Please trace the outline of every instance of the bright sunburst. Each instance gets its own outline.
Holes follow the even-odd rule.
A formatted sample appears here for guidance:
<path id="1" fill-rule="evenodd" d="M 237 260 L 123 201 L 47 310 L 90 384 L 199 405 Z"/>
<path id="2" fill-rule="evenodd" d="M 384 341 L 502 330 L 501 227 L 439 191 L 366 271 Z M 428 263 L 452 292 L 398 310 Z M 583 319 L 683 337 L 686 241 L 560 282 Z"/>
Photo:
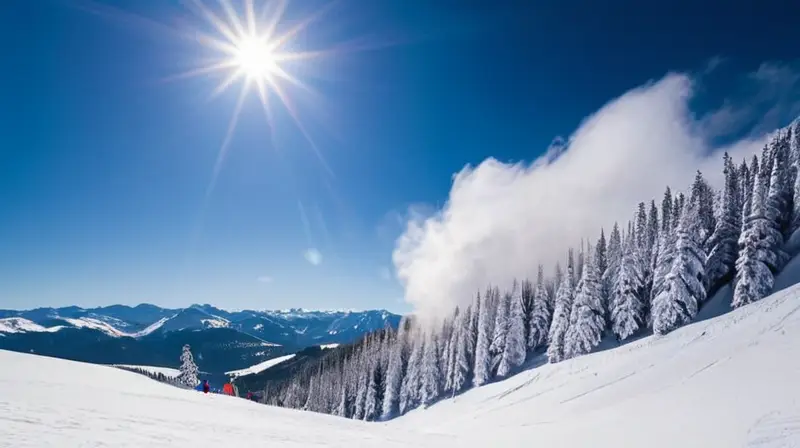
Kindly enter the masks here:
<path id="1" fill-rule="evenodd" d="M 210 62 L 194 70 L 178 75 L 179 78 L 218 73 L 224 74 L 224 78 L 212 93 L 212 97 L 220 94 L 238 82 L 242 87 L 217 159 L 208 192 L 213 189 L 245 99 L 249 93 L 256 93 L 264 109 L 270 129 L 274 129 L 272 115 L 271 102 L 274 97 L 282 103 L 310 144 L 323 166 L 331 173 L 318 149 L 298 117 L 296 109 L 283 84 L 287 83 L 309 90 L 307 86 L 283 67 L 284 62 L 304 60 L 324 54 L 324 52 L 304 52 L 290 51 L 285 48 L 290 41 L 320 15 L 322 10 L 281 34 L 277 31 L 289 0 L 263 1 L 261 10 L 257 10 L 254 0 L 242 0 L 239 10 L 228 0 L 217 0 L 225 16 L 218 15 L 201 0 L 191 0 L 188 5 L 211 25 L 213 33 L 196 32 L 196 38 L 199 43 L 215 54 Z"/>

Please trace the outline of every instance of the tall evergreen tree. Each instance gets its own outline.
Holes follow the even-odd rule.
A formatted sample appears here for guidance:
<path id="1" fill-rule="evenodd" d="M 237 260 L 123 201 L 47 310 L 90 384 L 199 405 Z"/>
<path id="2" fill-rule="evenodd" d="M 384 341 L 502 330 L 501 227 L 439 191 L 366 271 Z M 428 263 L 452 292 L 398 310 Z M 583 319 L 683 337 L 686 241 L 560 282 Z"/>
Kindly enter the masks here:
<path id="1" fill-rule="evenodd" d="M 439 398 L 441 392 L 442 382 L 440 367 L 438 356 L 438 341 L 435 333 L 431 332 L 426 337 L 423 359 L 420 398 L 423 405 L 429 405 Z"/>
<path id="2" fill-rule="evenodd" d="M 491 369 L 493 373 L 496 373 L 506 348 L 506 343 L 509 326 L 509 318 L 511 299 L 511 294 L 507 292 L 501 295 L 493 295 L 493 300 L 496 305 L 495 320 L 493 336 L 490 346 L 490 352 L 492 359 Z"/>
<path id="3" fill-rule="evenodd" d="M 399 413 L 399 404 L 400 390 L 407 360 L 408 343 L 407 338 L 408 330 L 410 325 L 408 319 L 404 316 L 400 321 L 394 343 L 389 349 L 390 353 L 386 382 L 382 412 L 383 419 L 390 419 Z"/>
<path id="4" fill-rule="evenodd" d="M 695 317 L 700 303 L 705 300 L 704 275 L 705 254 L 702 247 L 702 241 L 703 223 L 699 214 L 699 204 L 688 200 L 676 231 L 677 236 L 675 254 L 670 272 L 665 276 L 665 285 L 661 292 L 654 298 L 652 306 L 653 329 L 656 334 L 665 334 L 679 327 L 688 323 Z"/>
<path id="5" fill-rule="evenodd" d="M 424 346 L 424 341 L 422 333 L 417 329 L 411 336 L 411 349 L 408 361 L 407 371 L 402 383 L 399 401 L 399 410 L 402 415 L 419 404 L 422 372 L 422 366 Z"/>
<path id="6" fill-rule="evenodd" d="M 528 349 L 535 350 L 546 345 L 548 338 L 548 333 L 551 323 L 552 311 L 550 308 L 550 302 L 547 297 L 547 291 L 545 287 L 544 270 L 543 266 L 539 265 L 538 269 L 536 286 L 534 292 L 534 301 L 530 323 L 530 327 L 528 339 Z"/>
<path id="7" fill-rule="evenodd" d="M 509 306 L 506 337 L 503 354 L 498 369 L 498 376 L 505 377 L 525 362 L 526 354 L 525 325 L 525 321 L 520 289 L 515 283 L 508 297 Z M 587 263 L 591 264 L 591 260 Z"/>
<path id="8" fill-rule="evenodd" d="M 574 276 L 570 263 L 567 274 L 563 278 L 562 283 L 556 292 L 554 312 L 548 338 L 550 342 L 547 352 L 548 359 L 552 363 L 561 362 L 565 357 L 565 337 L 570 325 L 570 316 L 574 295 Z"/>
<path id="9" fill-rule="evenodd" d="M 464 389 L 470 378 L 471 368 L 473 364 L 472 359 L 474 355 L 474 342 L 475 338 L 473 334 L 472 322 L 473 320 L 472 315 L 473 313 L 472 306 L 469 306 L 461 316 L 458 323 L 458 329 L 457 333 L 458 337 L 455 358 L 452 385 L 452 394 L 454 395 Z"/>
<path id="10" fill-rule="evenodd" d="M 566 357 L 573 357 L 588 353 L 599 344 L 605 327 L 604 313 L 601 294 L 601 287 L 594 262 L 590 256 L 588 261 L 584 267 L 583 274 L 577 287 L 570 315 L 570 324 L 565 337 L 565 345 L 564 349 Z"/>
<path id="11" fill-rule="evenodd" d="M 644 305 L 639 293 L 642 289 L 642 276 L 635 258 L 636 250 L 633 238 L 626 238 L 620 269 L 613 286 L 610 312 L 611 328 L 619 340 L 624 340 L 637 331 L 644 324 Z"/>
<path id="12" fill-rule="evenodd" d="M 731 280 L 735 273 L 735 266 L 738 255 L 738 242 L 741 230 L 741 206 L 739 202 L 738 173 L 729 155 L 724 153 L 724 175 L 725 181 L 723 193 L 721 214 L 717 220 L 714 232 L 708 242 L 710 249 L 706 262 L 707 269 L 706 290 L 713 294 L 722 284 Z"/>
<path id="13" fill-rule="evenodd" d="M 487 383 L 490 379 L 491 358 L 489 350 L 493 333 L 493 328 L 489 321 L 491 320 L 489 309 L 491 304 L 488 294 L 481 300 L 479 298 L 480 307 L 478 314 L 478 324 L 477 341 L 475 351 L 475 359 L 474 376 L 473 381 L 475 386 L 480 386 Z"/>
<path id="14" fill-rule="evenodd" d="M 739 241 L 739 256 L 736 263 L 736 274 L 732 307 L 737 308 L 761 299 L 770 293 L 774 284 L 774 275 L 778 272 L 784 261 L 782 249 L 783 237 L 778 228 L 777 224 L 769 215 L 776 216 L 775 212 L 770 210 L 771 204 L 767 204 L 769 189 L 764 177 L 761 173 L 766 162 L 762 160 L 759 176 L 754 179 L 754 189 L 750 202 L 751 212 L 744 221 L 743 228 Z"/>

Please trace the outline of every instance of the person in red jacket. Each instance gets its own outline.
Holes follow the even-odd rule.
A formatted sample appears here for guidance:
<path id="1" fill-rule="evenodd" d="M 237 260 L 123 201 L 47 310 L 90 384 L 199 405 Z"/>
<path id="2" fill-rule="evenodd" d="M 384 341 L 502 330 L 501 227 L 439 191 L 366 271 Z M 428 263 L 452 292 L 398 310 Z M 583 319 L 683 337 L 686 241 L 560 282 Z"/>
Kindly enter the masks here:
<path id="1" fill-rule="evenodd" d="M 203 392 L 207 394 L 209 391 L 210 387 L 207 380 L 204 380 L 203 387 Z"/>

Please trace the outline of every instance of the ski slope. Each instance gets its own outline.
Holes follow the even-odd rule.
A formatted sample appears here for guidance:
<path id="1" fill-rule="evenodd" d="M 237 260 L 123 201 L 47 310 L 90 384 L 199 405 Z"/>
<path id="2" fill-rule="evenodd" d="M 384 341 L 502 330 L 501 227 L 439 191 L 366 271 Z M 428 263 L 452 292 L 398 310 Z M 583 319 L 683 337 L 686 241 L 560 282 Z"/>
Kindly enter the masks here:
<path id="1" fill-rule="evenodd" d="M 321 446 L 334 447 L 518 447 L 541 446 L 578 447 L 800 447 L 800 285 L 796 285 L 750 306 L 690 325 L 663 337 L 649 337 L 615 348 L 553 365 L 541 365 L 506 380 L 479 388 L 386 423 L 366 423 L 325 415 L 259 405 L 242 399 L 178 389 L 120 369 L 0 350 L 0 447 L 80 446 L 151 447 Z"/>
<path id="2" fill-rule="evenodd" d="M 290 354 L 284 356 L 273 358 L 243 369 L 225 372 L 225 374 L 234 377 L 258 373 L 262 372 L 276 365 L 286 361 L 295 357 L 296 354 Z"/>
<path id="3" fill-rule="evenodd" d="M 41 447 L 198 447 L 342 447 L 365 446 L 400 447 L 411 441 L 419 447 L 432 446 L 436 439 L 425 441 L 383 426 L 343 419 L 331 416 L 265 406 L 244 399 L 181 389 L 154 381 L 144 376 L 107 366 L 89 364 L 0 350 L 0 447 L 16 448 Z"/>

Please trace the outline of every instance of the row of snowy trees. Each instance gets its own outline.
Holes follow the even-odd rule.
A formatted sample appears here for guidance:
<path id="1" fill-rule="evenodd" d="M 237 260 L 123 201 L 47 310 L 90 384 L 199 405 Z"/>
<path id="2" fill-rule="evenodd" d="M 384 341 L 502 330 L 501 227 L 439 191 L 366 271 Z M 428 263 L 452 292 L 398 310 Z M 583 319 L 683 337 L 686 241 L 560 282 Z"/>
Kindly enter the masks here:
<path id="1" fill-rule="evenodd" d="M 581 243 L 580 250 L 567 250 L 566 267 L 554 266 L 552 277 L 546 277 L 544 266 L 539 266 L 536 280 L 515 282 L 506 292 L 492 286 L 477 294 L 466 307 L 458 308 L 436 329 L 405 316 L 397 330 L 387 329 L 370 334 L 357 343 L 335 351 L 285 382 L 268 385 L 265 396 L 266 403 L 366 420 L 384 420 L 485 383 L 514 374 L 532 355 L 544 351 L 549 362 L 557 362 L 591 352 L 605 336 L 621 341 L 650 332 L 663 335 L 692 321 L 707 299 L 727 283 L 733 287 L 732 308 L 755 302 L 772 292 L 774 278 L 794 252 L 789 242 L 800 226 L 800 122 L 776 135 L 758 156 L 737 165 L 726 153 L 723 158 L 724 187 L 716 192 L 699 171 L 686 194 L 666 189 L 659 208 L 654 201 L 640 203 L 631 221 L 622 226 L 615 223 L 607 240 L 603 228 L 596 244 Z"/>
<path id="2" fill-rule="evenodd" d="M 172 377 L 168 376 L 161 372 L 150 371 L 143 368 L 134 366 L 118 365 L 113 366 L 120 369 L 140 374 L 160 382 L 180 387 L 193 388 L 200 384 L 199 376 L 199 370 L 194 361 L 190 345 L 184 344 L 180 358 L 181 364 L 178 376 Z"/>

